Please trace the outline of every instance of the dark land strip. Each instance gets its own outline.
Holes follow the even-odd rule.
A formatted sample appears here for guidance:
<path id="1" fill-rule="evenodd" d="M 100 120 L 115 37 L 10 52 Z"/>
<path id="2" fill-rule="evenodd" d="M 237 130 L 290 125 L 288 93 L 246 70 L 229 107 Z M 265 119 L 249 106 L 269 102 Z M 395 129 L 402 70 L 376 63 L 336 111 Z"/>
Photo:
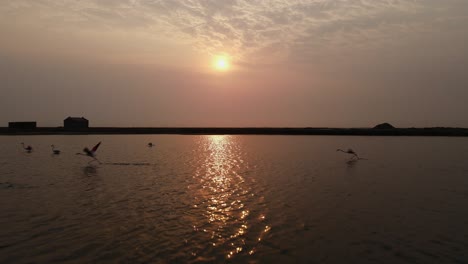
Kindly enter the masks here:
<path id="1" fill-rule="evenodd" d="M 115 134 L 165 134 L 206 135 L 227 134 L 236 135 L 339 135 L 372 136 L 443 136 L 468 137 L 468 128 L 462 128 L 439 127 L 423 128 L 400 128 L 386 129 L 364 128 L 314 128 L 310 127 L 302 128 L 295 128 L 247 127 L 243 128 L 227 127 L 93 127 L 85 129 L 65 129 L 62 127 L 40 127 L 33 129 L 16 129 L 0 127 L 0 135 L 68 135 Z"/>

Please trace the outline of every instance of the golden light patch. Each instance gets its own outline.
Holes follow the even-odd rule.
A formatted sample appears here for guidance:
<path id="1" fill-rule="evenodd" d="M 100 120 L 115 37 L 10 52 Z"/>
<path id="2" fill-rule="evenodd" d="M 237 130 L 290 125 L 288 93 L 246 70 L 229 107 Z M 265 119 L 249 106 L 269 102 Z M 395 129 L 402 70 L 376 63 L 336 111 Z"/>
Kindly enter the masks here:
<path id="1" fill-rule="evenodd" d="M 219 71 L 224 71 L 228 70 L 230 65 L 229 62 L 228 58 L 224 56 L 220 56 L 216 58 L 214 62 L 214 68 Z"/>

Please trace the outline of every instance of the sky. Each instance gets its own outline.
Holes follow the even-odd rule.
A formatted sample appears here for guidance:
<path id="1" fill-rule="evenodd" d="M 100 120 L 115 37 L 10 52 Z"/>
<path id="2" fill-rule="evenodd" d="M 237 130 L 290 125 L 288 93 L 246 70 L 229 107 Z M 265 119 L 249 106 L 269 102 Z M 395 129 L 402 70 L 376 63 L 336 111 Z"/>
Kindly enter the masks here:
<path id="1" fill-rule="evenodd" d="M 87 117 L 91 126 L 157 127 L 162 126 L 197 127 L 209 126 L 222 127 L 370 127 L 386 121 L 397 127 L 422 127 L 439 126 L 468 127 L 468 0 L 175 0 L 2 0 L 0 4 L 0 126 L 7 126 L 9 121 L 37 121 L 39 126 L 61 126 L 67 116 Z"/>

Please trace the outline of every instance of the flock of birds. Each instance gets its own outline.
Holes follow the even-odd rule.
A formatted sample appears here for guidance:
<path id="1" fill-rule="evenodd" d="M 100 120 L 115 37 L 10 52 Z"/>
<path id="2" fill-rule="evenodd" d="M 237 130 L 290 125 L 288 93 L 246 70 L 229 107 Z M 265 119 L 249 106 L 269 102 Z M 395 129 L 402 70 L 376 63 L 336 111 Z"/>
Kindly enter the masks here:
<path id="1" fill-rule="evenodd" d="M 101 143 L 102 142 L 98 142 L 91 150 L 87 147 L 83 148 L 83 153 L 76 153 L 76 155 L 80 155 L 87 156 L 93 158 L 93 160 L 89 162 L 96 161 L 100 163 L 101 163 L 95 156 L 95 154 L 99 147 Z M 357 153 L 351 149 L 346 150 L 338 149 L 335 151 L 341 152 L 352 155 L 350 160 L 358 160 L 365 159 L 360 157 L 359 157 Z M 28 153 L 32 152 L 33 148 L 29 145 L 25 146 L 25 144 L 21 142 L 22 148 L 28 152 Z M 62 152 L 60 150 L 56 149 L 54 145 L 51 145 L 52 152 L 54 155 L 58 155 Z M 150 142 L 146 145 L 151 148 L 155 146 L 156 145 L 151 142 Z"/>
<path id="2" fill-rule="evenodd" d="M 86 146 L 83 150 L 83 153 L 76 153 L 76 155 L 80 155 L 87 156 L 93 158 L 90 162 L 96 161 L 100 163 L 101 163 L 96 157 L 96 152 L 101 144 L 101 142 L 98 142 L 94 147 L 90 149 L 87 147 Z M 30 153 L 34 150 L 33 149 L 31 145 L 27 145 L 27 146 L 22 142 L 21 144 L 23 148 L 26 152 Z M 58 149 L 56 149 L 54 145 L 51 145 L 52 153 L 54 155 L 58 155 L 62 152 Z M 156 145 L 151 142 L 146 145 L 149 147 L 153 147 Z"/>

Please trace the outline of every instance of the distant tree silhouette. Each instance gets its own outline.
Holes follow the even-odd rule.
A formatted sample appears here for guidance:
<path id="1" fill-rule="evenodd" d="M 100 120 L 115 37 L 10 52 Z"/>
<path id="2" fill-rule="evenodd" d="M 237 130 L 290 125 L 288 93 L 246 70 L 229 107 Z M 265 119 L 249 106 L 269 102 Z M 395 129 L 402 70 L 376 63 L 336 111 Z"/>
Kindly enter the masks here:
<path id="1" fill-rule="evenodd" d="M 394 129 L 395 127 L 388 123 L 384 123 L 376 125 L 373 129 Z"/>

